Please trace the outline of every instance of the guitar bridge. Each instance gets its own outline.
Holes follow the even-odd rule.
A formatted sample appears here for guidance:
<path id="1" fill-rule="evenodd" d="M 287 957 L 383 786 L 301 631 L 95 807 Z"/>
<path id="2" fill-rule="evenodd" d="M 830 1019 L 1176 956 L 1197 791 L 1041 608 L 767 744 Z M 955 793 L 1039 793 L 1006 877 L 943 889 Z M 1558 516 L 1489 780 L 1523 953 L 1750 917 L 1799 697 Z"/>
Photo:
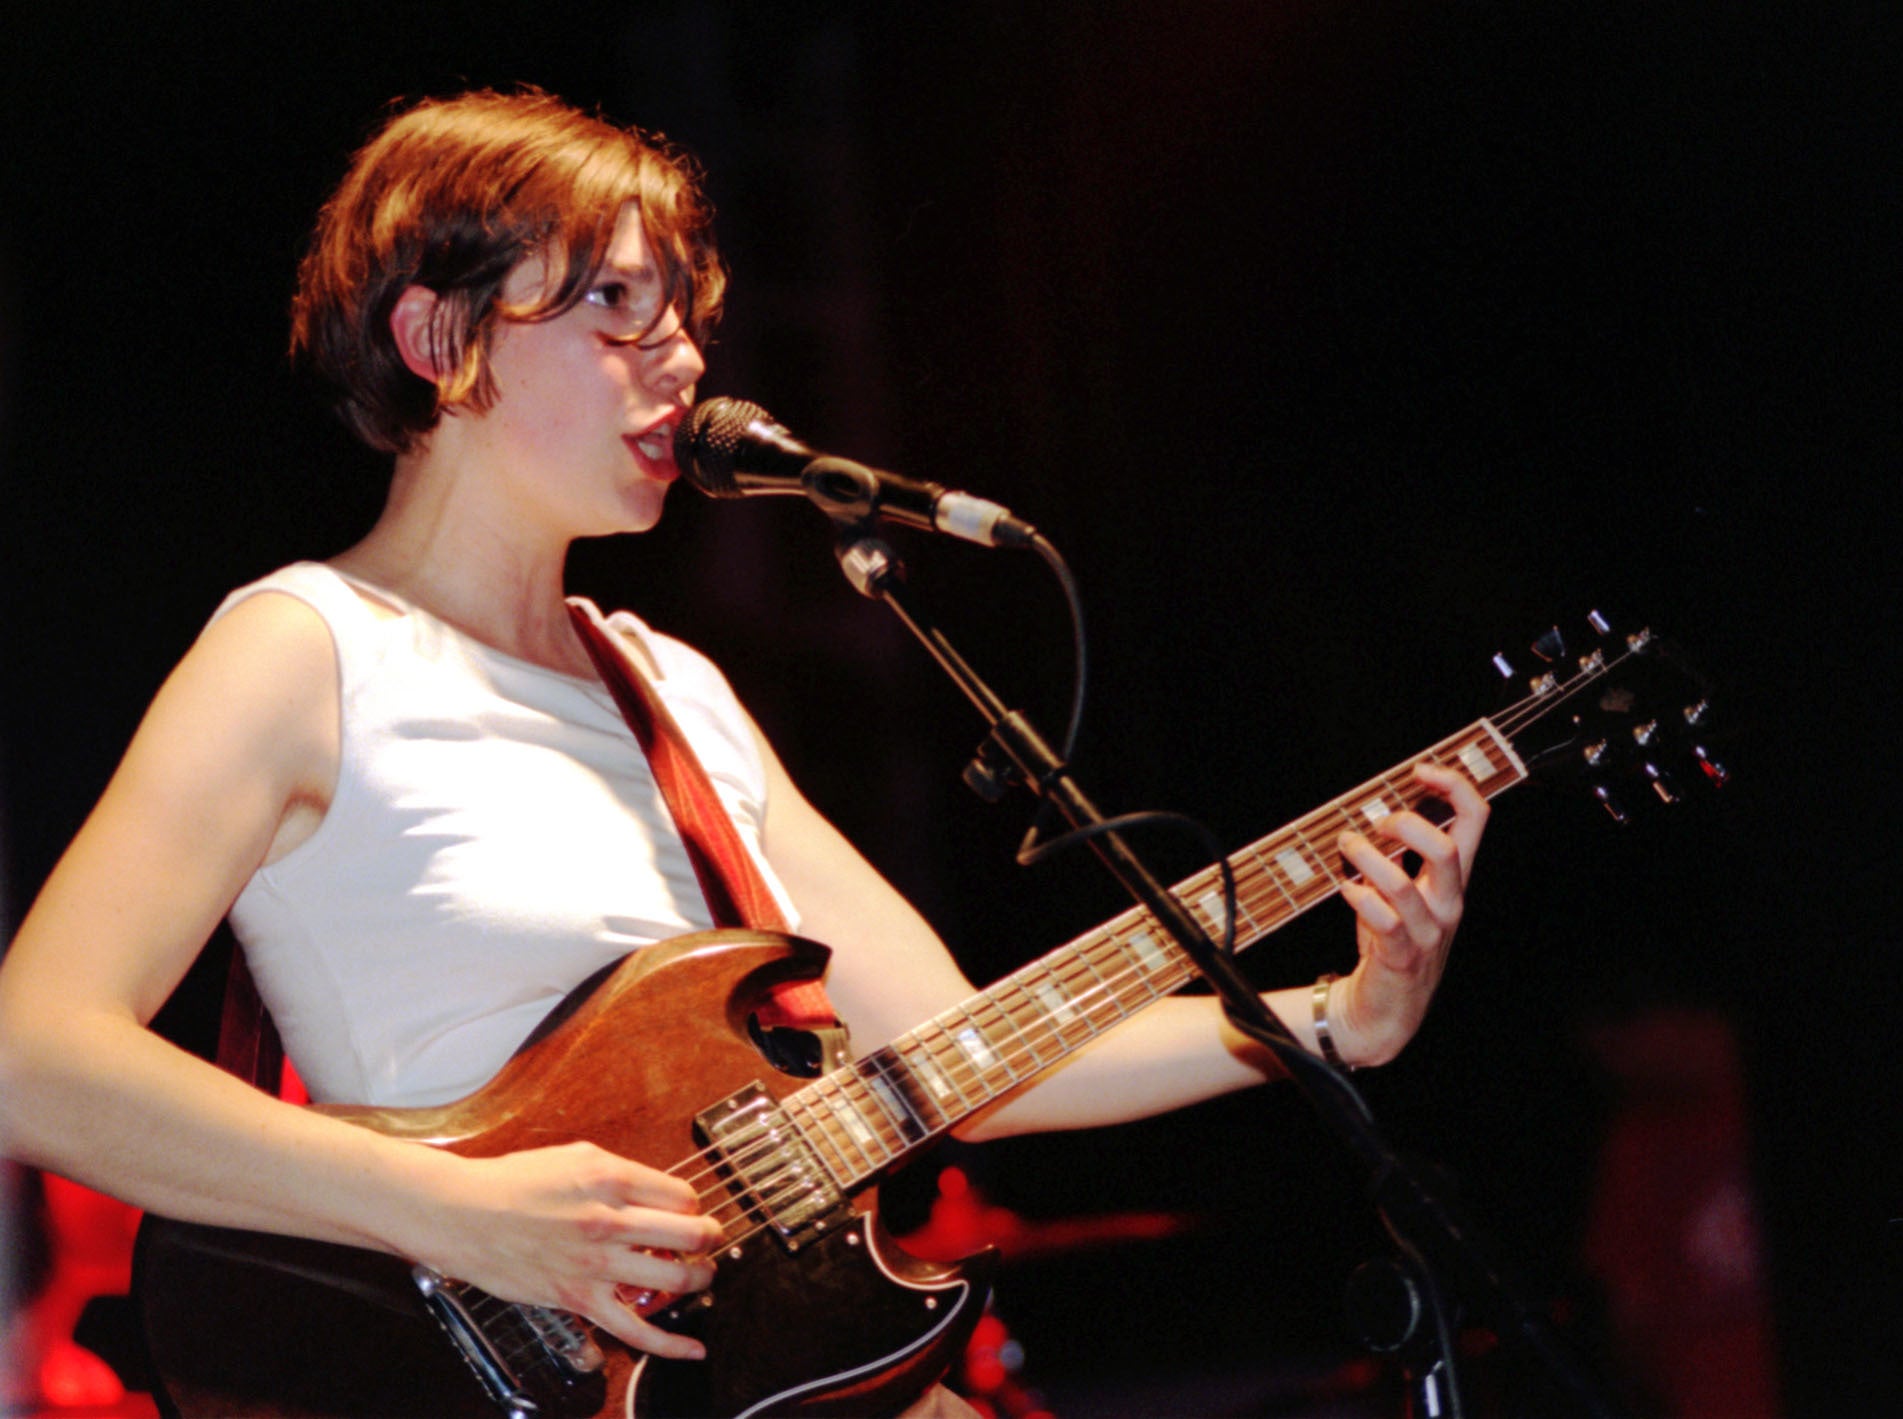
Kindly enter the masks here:
<path id="1" fill-rule="evenodd" d="M 787 1252 L 795 1252 L 830 1231 L 851 1215 L 847 1200 L 801 1132 L 757 1082 L 733 1094 L 696 1118 L 696 1132 L 750 1223 L 764 1224 Z"/>

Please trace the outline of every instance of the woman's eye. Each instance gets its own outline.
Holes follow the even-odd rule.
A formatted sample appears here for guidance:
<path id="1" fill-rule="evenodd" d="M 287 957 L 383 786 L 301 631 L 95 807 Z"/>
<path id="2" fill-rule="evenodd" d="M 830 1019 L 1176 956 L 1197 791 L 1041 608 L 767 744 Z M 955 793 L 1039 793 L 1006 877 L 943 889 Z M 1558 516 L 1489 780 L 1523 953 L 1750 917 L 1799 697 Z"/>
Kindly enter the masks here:
<path id="1" fill-rule="evenodd" d="M 626 307 L 628 296 L 627 288 L 619 283 L 609 283 L 595 288 L 589 292 L 587 299 L 592 303 L 607 309 L 620 309 Z"/>

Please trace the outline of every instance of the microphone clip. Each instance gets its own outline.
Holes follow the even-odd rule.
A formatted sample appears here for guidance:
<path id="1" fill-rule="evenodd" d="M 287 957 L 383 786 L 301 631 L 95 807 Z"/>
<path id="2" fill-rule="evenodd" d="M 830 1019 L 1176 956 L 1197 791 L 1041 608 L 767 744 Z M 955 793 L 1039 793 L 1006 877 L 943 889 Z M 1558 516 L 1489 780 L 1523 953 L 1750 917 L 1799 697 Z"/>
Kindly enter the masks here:
<path id="1" fill-rule="evenodd" d="M 873 530 L 872 518 L 868 515 L 854 517 L 831 512 L 838 526 L 839 535 L 835 544 L 835 556 L 849 584 L 863 596 L 873 600 L 882 600 L 887 588 L 905 581 L 905 567 L 890 545 Z"/>

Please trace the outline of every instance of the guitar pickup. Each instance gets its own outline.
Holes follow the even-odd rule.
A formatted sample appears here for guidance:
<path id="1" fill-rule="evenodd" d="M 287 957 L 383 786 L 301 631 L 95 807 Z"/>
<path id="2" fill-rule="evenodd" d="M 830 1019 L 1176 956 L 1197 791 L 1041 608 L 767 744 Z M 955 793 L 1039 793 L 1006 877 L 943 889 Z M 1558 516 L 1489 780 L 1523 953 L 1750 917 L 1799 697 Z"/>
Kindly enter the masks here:
<path id="1" fill-rule="evenodd" d="M 787 1252 L 795 1252 L 830 1231 L 851 1215 L 846 1196 L 832 1179 L 811 1144 L 781 1108 L 756 1081 L 696 1117 L 695 1130 L 750 1225 L 765 1225 Z"/>

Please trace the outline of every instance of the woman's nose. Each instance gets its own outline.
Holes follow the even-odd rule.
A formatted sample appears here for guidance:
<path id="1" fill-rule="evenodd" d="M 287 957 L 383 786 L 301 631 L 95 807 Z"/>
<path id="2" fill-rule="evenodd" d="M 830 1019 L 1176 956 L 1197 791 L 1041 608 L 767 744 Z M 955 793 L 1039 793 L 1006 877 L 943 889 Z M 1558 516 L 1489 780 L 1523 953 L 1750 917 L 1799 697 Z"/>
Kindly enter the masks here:
<path id="1" fill-rule="evenodd" d="M 705 373 L 705 362 L 696 344 L 685 327 L 676 321 L 674 330 L 657 344 L 649 347 L 647 382 L 658 392 L 671 395 L 696 384 Z"/>

